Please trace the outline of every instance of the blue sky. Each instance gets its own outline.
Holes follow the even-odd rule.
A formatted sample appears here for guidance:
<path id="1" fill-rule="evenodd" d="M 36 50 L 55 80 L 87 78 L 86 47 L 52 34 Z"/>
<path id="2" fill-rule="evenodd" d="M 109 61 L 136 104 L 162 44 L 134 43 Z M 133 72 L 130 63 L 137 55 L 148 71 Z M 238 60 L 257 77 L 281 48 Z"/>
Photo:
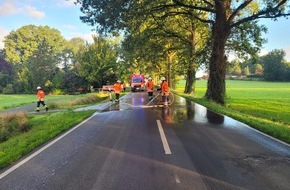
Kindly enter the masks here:
<path id="1" fill-rule="evenodd" d="M 70 39 L 74 37 L 81 37 L 88 41 L 92 41 L 93 27 L 87 25 L 79 20 L 81 13 L 78 6 L 74 5 L 72 0 L 67 1 L 65 0 L 0 0 L 0 49 L 2 49 L 4 45 L 2 41 L 4 36 L 8 35 L 11 30 L 16 30 L 23 26 L 31 24 L 38 25 L 45 25 L 59 30 L 66 39 Z M 266 19 L 259 21 L 263 24 L 268 27 L 268 33 L 263 35 L 263 37 L 268 39 L 268 43 L 264 45 L 262 53 L 268 52 L 274 49 L 282 49 L 286 51 L 286 59 L 290 62 L 290 18 L 288 19 L 280 18 L 277 22 Z"/>

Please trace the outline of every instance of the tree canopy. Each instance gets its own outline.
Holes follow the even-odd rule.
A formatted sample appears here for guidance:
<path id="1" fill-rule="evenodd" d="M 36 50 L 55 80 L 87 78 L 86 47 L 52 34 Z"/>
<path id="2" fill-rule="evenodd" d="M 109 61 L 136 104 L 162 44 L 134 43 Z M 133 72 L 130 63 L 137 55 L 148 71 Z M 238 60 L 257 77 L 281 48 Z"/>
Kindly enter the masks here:
<path id="1" fill-rule="evenodd" d="M 127 29 L 145 20 L 152 15 L 158 15 L 153 18 L 160 20 L 167 18 L 173 15 L 183 15 L 191 13 L 195 22 L 202 22 L 208 24 L 211 29 L 211 39 L 209 44 L 210 50 L 209 59 L 209 74 L 208 87 L 206 93 L 206 98 L 222 104 L 225 103 L 226 90 L 225 87 L 225 77 L 227 65 L 227 59 L 225 55 L 227 45 L 231 36 L 235 39 L 240 39 L 235 36 L 237 30 L 241 33 L 240 37 L 247 37 L 254 40 L 252 41 L 259 45 L 254 48 L 246 47 L 252 44 L 244 43 L 243 48 L 233 43 L 228 43 L 239 48 L 251 52 L 255 51 L 262 41 L 257 38 L 263 29 L 260 27 L 255 27 L 251 30 L 251 25 L 257 26 L 256 20 L 262 18 L 267 18 L 276 19 L 282 16 L 289 16 L 289 1 L 285 0 L 266 0 L 262 1 L 256 0 L 239 0 L 235 1 L 229 0 L 200 0 L 202 1 L 188 0 L 185 1 L 177 0 L 168 1 L 164 0 L 146 0 L 142 1 L 124 0 L 117 1 L 111 0 L 100 0 L 96 1 L 84 0 L 77 0 L 76 2 L 81 4 L 81 10 L 84 15 L 81 20 L 96 27 L 99 32 L 112 32 L 122 30 L 132 32 Z M 248 30 L 242 30 L 246 28 Z"/>

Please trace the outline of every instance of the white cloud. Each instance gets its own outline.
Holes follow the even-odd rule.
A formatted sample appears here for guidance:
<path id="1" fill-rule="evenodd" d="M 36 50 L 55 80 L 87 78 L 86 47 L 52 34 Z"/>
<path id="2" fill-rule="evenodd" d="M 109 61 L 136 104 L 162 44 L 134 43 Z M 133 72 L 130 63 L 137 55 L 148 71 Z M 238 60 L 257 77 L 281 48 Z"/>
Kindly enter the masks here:
<path id="1" fill-rule="evenodd" d="M 269 53 L 269 52 L 263 49 L 259 52 L 259 56 L 263 56 Z"/>
<path id="2" fill-rule="evenodd" d="M 1 16 L 14 15 L 19 14 L 24 15 L 28 15 L 29 17 L 36 18 L 43 18 L 45 15 L 45 13 L 36 9 L 37 8 L 27 5 L 26 6 L 20 5 L 16 5 L 14 0 L 10 1 L 9 0 L 2 4 L 0 4 L 0 18 Z"/>
<path id="3" fill-rule="evenodd" d="M 285 56 L 286 60 L 290 62 L 290 47 L 287 47 L 286 49 L 285 47 L 286 57 Z"/>
<path id="4" fill-rule="evenodd" d="M 71 6 L 75 6 L 74 2 L 76 1 L 74 0 L 54 0 L 55 3 L 54 4 L 58 6 L 65 6 L 70 7 Z"/>
<path id="5" fill-rule="evenodd" d="M 0 27 L 0 49 L 3 49 L 4 47 L 4 42 L 3 42 L 5 35 L 6 37 L 9 33 L 10 32 Z"/>
<path id="6" fill-rule="evenodd" d="M 45 15 L 45 13 L 37 10 L 35 7 L 30 6 L 26 6 L 24 9 L 24 13 L 25 11 L 30 17 L 37 18 L 43 18 Z"/>
<path id="7" fill-rule="evenodd" d="M 92 32 L 88 34 L 74 33 L 70 33 L 69 35 L 69 39 L 71 39 L 75 37 L 80 37 L 82 38 L 89 43 L 93 43 L 93 37 L 91 37 L 96 35 L 98 34 L 94 31 L 95 32 Z"/>
<path id="8" fill-rule="evenodd" d="M 21 12 L 21 10 L 12 4 L 7 3 L 3 3 L 5 4 L 0 5 L 0 16 L 4 16 L 14 14 L 19 14 L 17 13 Z"/>

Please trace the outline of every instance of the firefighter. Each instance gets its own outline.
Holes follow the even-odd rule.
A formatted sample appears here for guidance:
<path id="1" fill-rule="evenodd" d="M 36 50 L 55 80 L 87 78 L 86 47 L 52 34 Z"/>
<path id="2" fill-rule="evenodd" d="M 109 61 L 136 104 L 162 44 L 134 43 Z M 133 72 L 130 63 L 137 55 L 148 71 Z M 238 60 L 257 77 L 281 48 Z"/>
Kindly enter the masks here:
<path id="1" fill-rule="evenodd" d="M 116 97 L 116 100 L 114 101 L 118 102 L 119 101 L 120 93 L 122 90 L 121 82 L 122 81 L 118 80 L 117 81 L 114 85 L 114 89 Z"/>
<path id="2" fill-rule="evenodd" d="M 153 92 L 154 84 L 151 77 L 150 78 L 149 76 L 148 81 L 146 85 L 148 94 L 148 98 L 150 101 L 153 97 Z"/>
<path id="3" fill-rule="evenodd" d="M 38 86 L 37 89 L 37 110 L 35 111 L 39 112 L 39 108 L 41 103 L 44 107 L 45 106 L 46 111 L 48 111 L 48 108 L 44 101 L 45 97 L 45 93 L 44 92 L 40 86 Z"/>
<path id="4" fill-rule="evenodd" d="M 161 88 L 162 101 L 165 106 L 169 105 L 168 104 L 170 91 L 169 85 L 168 87 L 168 82 L 167 82 L 165 77 L 161 77 L 161 81 L 162 81 L 160 86 Z"/>

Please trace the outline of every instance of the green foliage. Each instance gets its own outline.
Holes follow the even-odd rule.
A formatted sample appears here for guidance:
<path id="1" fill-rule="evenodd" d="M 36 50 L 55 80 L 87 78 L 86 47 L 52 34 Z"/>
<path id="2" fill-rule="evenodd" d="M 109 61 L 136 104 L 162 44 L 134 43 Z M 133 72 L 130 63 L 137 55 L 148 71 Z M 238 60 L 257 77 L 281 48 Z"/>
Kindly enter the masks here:
<path id="1" fill-rule="evenodd" d="M 202 22 L 210 25 L 212 30 L 210 35 L 213 39 L 207 44 L 210 51 L 206 52 L 211 57 L 206 59 L 210 63 L 209 67 L 210 73 L 208 86 L 206 96 L 209 99 L 223 104 L 225 96 L 225 84 L 224 82 L 226 70 L 226 66 L 225 51 L 236 50 L 242 54 L 247 53 L 252 55 L 258 52 L 259 49 L 264 41 L 261 37 L 261 33 L 265 31 L 265 27 L 257 25 L 257 20 L 261 18 L 276 18 L 289 15 L 289 2 L 272 1 L 268 0 L 264 2 L 254 1 L 236 1 L 226 0 L 222 1 L 218 0 L 213 0 L 212 2 L 196 1 L 191 0 L 187 1 L 158 1 L 146 0 L 137 2 L 132 0 L 128 1 L 122 0 L 118 1 L 110 0 L 100 0 L 96 1 L 76 0 L 82 6 L 81 11 L 85 14 L 81 18 L 83 22 L 96 26 L 100 32 L 113 32 L 121 29 L 125 30 L 133 36 L 143 32 L 152 22 L 147 21 L 151 19 L 155 21 L 156 27 L 161 28 L 168 18 L 181 16 L 181 19 L 188 18 L 192 18 L 194 23 Z M 172 19 L 169 25 L 177 26 L 177 23 L 185 23 L 176 18 L 175 23 Z M 181 40 L 186 38 L 186 32 L 177 36 Z M 185 27 L 180 26 L 174 28 L 176 31 L 182 28 L 189 26 L 187 23 Z M 132 30 L 132 28 L 141 26 L 141 30 Z M 176 33 L 173 33 L 172 38 L 177 37 Z M 142 22 L 149 25 L 143 25 L 139 23 Z M 188 29 L 189 33 L 193 31 Z M 190 69 L 194 66 L 191 64 Z M 192 58 L 189 62 L 193 62 Z"/>
<path id="2" fill-rule="evenodd" d="M 77 72 L 80 76 L 85 78 L 92 86 L 100 88 L 105 84 L 113 84 L 117 79 L 118 75 L 117 52 L 117 47 L 114 42 L 108 39 L 101 36 L 94 36 L 94 43 L 85 47 L 81 52 L 78 58 L 79 62 L 77 66 Z"/>
<path id="3" fill-rule="evenodd" d="M 65 95 L 65 93 L 60 89 L 55 89 L 52 91 L 52 95 Z"/>
<path id="4" fill-rule="evenodd" d="M 14 94 L 13 84 L 12 86 L 12 84 L 8 84 L 5 88 L 4 86 L 2 93 L 5 94 Z"/>
<path id="5" fill-rule="evenodd" d="M 61 53 L 64 49 L 67 44 L 65 40 L 61 35 L 59 31 L 51 28 L 47 26 L 42 26 L 26 25 L 15 31 L 12 31 L 9 35 L 5 37 L 4 41 L 5 45 L 4 50 L 6 58 L 9 62 L 13 63 L 13 67 L 14 71 L 17 75 L 15 79 L 15 83 L 22 83 L 24 92 L 28 93 L 34 91 L 36 86 L 44 86 L 47 82 L 47 81 L 51 80 L 50 76 L 52 72 L 56 66 L 61 60 L 62 55 Z M 17 91 L 20 91 L 19 87 Z"/>
<path id="6" fill-rule="evenodd" d="M 270 81 L 286 81 L 288 78 L 288 72 L 290 69 L 284 58 L 285 56 L 285 52 L 282 50 L 273 50 L 266 55 L 262 57 L 261 56 L 261 61 L 264 67 L 264 74 L 265 80 Z"/>

